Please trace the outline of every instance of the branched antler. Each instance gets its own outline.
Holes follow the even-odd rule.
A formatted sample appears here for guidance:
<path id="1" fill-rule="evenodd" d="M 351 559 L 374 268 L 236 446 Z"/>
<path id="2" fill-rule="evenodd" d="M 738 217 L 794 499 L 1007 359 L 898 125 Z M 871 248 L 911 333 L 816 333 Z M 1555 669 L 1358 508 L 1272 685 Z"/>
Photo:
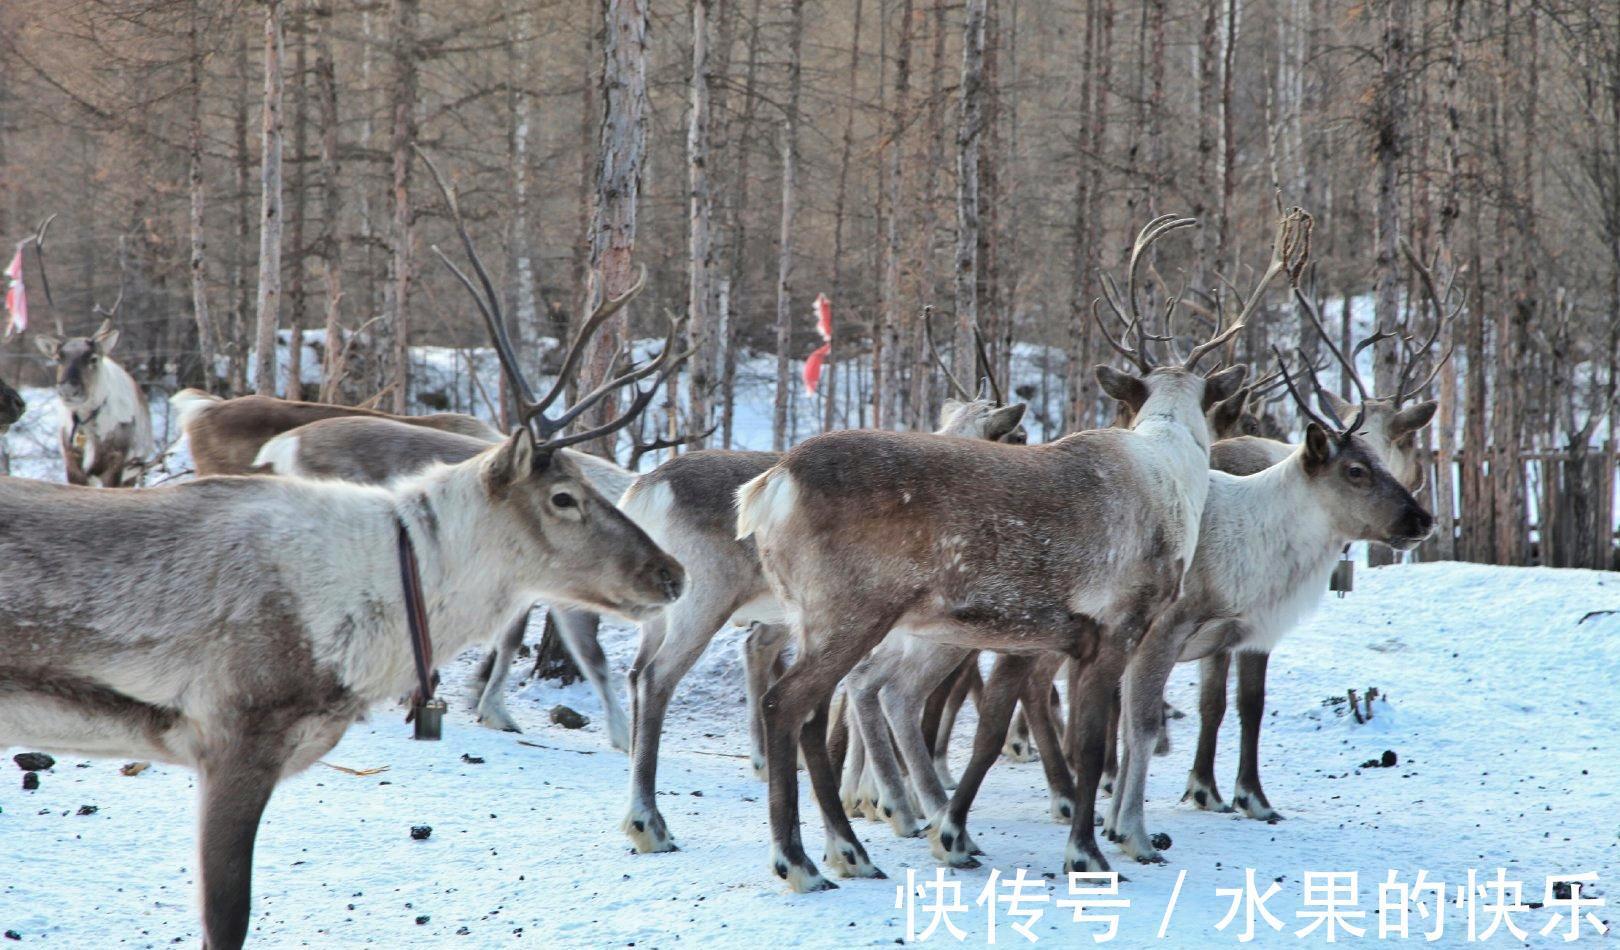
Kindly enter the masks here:
<path id="1" fill-rule="evenodd" d="M 1137 366 L 1144 374 L 1152 371 L 1154 365 L 1146 349 L 1147 340 L 1166 341 L 1166 337 L 1149 335 L 1144 328 L 1138 296 L 1140 267 L 1145 253 L 1157 241 L 1170 232 L 1195 226 L 1198 220 L 1166 214 L 1153 219 L 1141 229 L 1132 246 L 1127 268 L 1127 293 L 1122 297 L 1117 285 L 1108 274 L 1102 275 L 1103 297 L 1093 302 L 1093 317 L 1110 346 Z M 1114 315 L 1125 327 L 1117 340 L 1109 331 L 1101 315 L 1100 305 L 1105 301 Z M 1136 338 L 1134 348 L 1129 344 L 1132 336 Z"/>
<path id="2" fill-rule="evenodd" d="M 924 306 L 922 317 L 926 344 L 943 374 L 949 386 L 960 399 L 970 402 L 974 396 L 952 373 L 947 362 L 939 350 L 932 332 L 932 319 L 934 311 L 931 305 Z"/>
<path id="3" fill-rule="evenodd" d="M 660 355 L 646 364 L 615 375 L 578 399 L 569 409 L 554 417 L 544 412 L 561 396 L 584 356 L 591 339 L 609 319 L 644 287 L 647 271 L 641 267 L 635 284 L 620 296 L 608 299 L 595 307 L 567 347 L 556 381 L 547 393 L 538 399 L 522 372 L 505 326 L 497 292 L 466 227 L 455 193 L 431 158 L 418 146 L 413 146 L 440 190 L 477 280 L 477 284 L 436 246 L 431 248 L 454 274 L 477 304 L 517 403 L 520 424 L 528 426 L 546 451 L 585 442 L 619 431 L 644 411 L 658 389 L 693 350 L 678 351 L 676 345 L 683 321 L 672 319 Z M 612 420 L 585 431 L 563 436 L 560 432 L 615 391 L 657 374 L 651 387 L 639 390 L 625 411 Z M 590 282 L 594 296 L 595 274 Z"/>
<path id="4" fill-rule="evenodd" d="M 1407 400 L 1422 392 L 1433 380 L 1456 350 L 1454 342 L 1435 363 L 1426 378 L 1415 386 L 1408 386 L 1411 377 L 1420 363 L 1427 358 L 1444 331 L 1461 313 L 1465 305 L 1465 298 L 1458 300 L 1454 306 L 1450 306 L 1452 291 L 1462 268 L 1453 269 L 1445 282 L 1443 291 L 1439 289 L 1434 272 L 1440 261 L 1441 253 L 1437 250 L 1433 262 L 1425 264 L 1406 240 L 1401 239 L 1401 247 L 1411 265 L 1418 275 L 1433 314 L 1433 330 L 1421 346 L 1414 347 L 1410 336 L 1402 339 L 1403 361 L 1397 379 L 1397 387 L 1392 399 L 1397 410 Z"/>

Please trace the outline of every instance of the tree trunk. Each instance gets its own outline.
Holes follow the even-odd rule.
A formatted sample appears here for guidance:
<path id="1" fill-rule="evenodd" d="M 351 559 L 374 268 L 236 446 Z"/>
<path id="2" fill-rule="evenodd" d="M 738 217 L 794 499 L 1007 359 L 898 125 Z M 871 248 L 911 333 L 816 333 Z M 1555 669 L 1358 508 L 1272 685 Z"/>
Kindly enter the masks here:
<path id="1" fill-rule="evenodd" d="M 342 226 L 343 210 L 343 191 L 340 179 L 339 122 L 335 73 L 331 42 L 331 0 L 317 0 L 312 8 L 316 52 L 315 76 L 320 135 L 320 165 L 322 196 L 322 230 L 319 243 L 324 273 L 324 343 L 325 357 L 320 401 L 343 402 L 342 387 L 346 373 L 345 342 L 341 322 L 343 250 Z"/>
<path id="2" fill-rule="evenodd" d="M 202 114 L 204 53 L 199 36 L 199 21 L 203 14 L 200 0 L 193 0 L 188 21 L 188 81 L 189 87 L 188 164 L 190 250 L 189 266 L 193 308 L 202 363 L 202 384 L 210 393 L 219 390 L 217 365 L 218 343 L 208 304 L 207 289 L 204 170 L 203 165 L 203 133 Z"/>
<path id="3" fill-rule="evenodd" d="M 886 200 L 888 213 L 883 249 L 883 275 L 881 313 L 872 330 L 872 427 L 877 428 L 896 428 L 901 421 L 894 417 L 900 380 L 897 376 L 895 353 L 902 320 L 902 222 L 905 131 L 909 106 L 911 53 L 914 24 L 913 0 L 902 0 L 900 8 L 900 31 L 897 45 L 894 98 L 889 115 L 889 128 L 886 137 Z"/>
<path id="4" fill-rule="evenodd" d="M 306 324 L 307 300 L 305 281 L 305 236 L 307 201 L 307 136 L 308 128 L 307 61 L 307 15 L 311 0 L 300 0 L 300 7 L 294 20 L 296 40 L 294 56 L 293 89 L 294 108 L 293 127 L 292 205 L 289 218 L 292 260 L 288 284 L 289 324 L 288 378 L 285 395 L 289 400 L 302 400 L 303 331 Z"/>
<path id="5" fill-rule="evenodd" d="M 955 264 L 956 349 L 954 374 L 968 386 L 975 377 L 975 353 L 973 333 L 978 321 L 979 170 L 981 141 L 984 125 L 984 68 L 986 0 L 967 0 L 963 39 L 964 44 L 957 146 L 957 238 Z"/>
<path id="6" fill-rule="evenodd" d="M 646 0 L 608 0 L 606 7 L 601 95 L 604 108 L 598 143 L 596 182 L 590 233 L 590 271 L 600 276 L 600 293 L 606 299 L 623 295 L 635 282 L 634 254 L 637 231 L 637 210 L 645 157 L 647 88 L 646 75 L 648 12 Z M 627 336 L 628 316 L 622 313 L 610 319 L 591 343 L 580 380 L 581 391 L 588 391 L 609 378 L 617 352 Z M 618 400 L 611 395 L 599 403 L 595 422 L 606 421 L 616 415 Z M 591 450 L 610 458 L 613 454 L 612 438 L 600 440 Z"/>
<path id="7" fill-rule="evenodd" d="M 732 138 L 737 152 L 735 197 L 729 208 L 731 256 L 727 276 L 717 289 L 725 298 L 725 306 L 718 308 L 728 329 L 722 336 L 721 366 L 722 444 L 727 449 L 734 447 L 734 392 L 737 346 L 734 319 L 736 297 L 745 285 L 743 278 L 747 252 L 747 209 L 751 181 L 749 171 L 758 104 L 757 90 L 761 36 L 761 0 L 752 0 L 750 12 L 750 28 L 743 94 L 743 114 L 740 133 Z"/>
<path id="8" fill-rule="evenodd" d="M 689 423 L 694 437 L 693 448 L 706 448 L 706 439 L 700 434 L 708 429 L 715 357 L 715 338 L 710 277 L 714 261 L 711 231 L 712 202 L 708 169 L 711 142 L 709 20 L 713 0 L 691 0 L 692 68 L 690 83 L 691 103 L 687 138 L 689 193 L 688 244 L 689 289 L 688 294 L 689 336 L 694 353 L 687 366 L 689 381 Z"/>
<path id="9" fill-rule="evenodd" d="M 801 79 L 801 55 L 803 28 L 803 0 L 785 0 L 788 23 L 786 58 L 787 102 L 781 131 L 782 169 L 776 312 L 776 388 L 773 421 L 773 449 L 783 452 L 789 444 L 788 415 L 791 390 L 792 299 L 799 136 Z"/>
<path id="10" fill-rule="evenodd" d="M 391 200 L 392 217 L 391 240 L 392 259 L 390 300 L 384 322 L 387 326 L 382 335 L 383 345 L 391 344 L 388 378 L 393 412 L 403 414 L 409 406 L 410 367 L 409 300 L 414 278 L 413 247 L 414 212 L 410 191 L 413 163 L 413 149 L 417 134 L 416 114 L 418 73 L 418 37 L 421 0 L 394 0 L 391 160 L 392 179 Z"/>
<path id="11" fill-rule="evenodd" d="M 235 209 L 235 239 L 231 261 L 231 308 L 228 347 L 229 351 L 228 392 L 242 395 L 247 389 L 248 288 L 247 273 L 247 256 L 252 225 L 250 199 L 250 164 L 248 133 L 250 104 L 249 81 L 250 70 L 247 31 L 237 26 L 236 72 L 237 84 L 233 122 Z"/>
<path id="12" fill-rule="evenodd" d="M 281 168 L 283 141 L 282 114 L 282 0 L 264 0 L 264 75 L 261 138 L 261 191 L 260 240 L 254 371 L 255 392 L 260 395 L 275 396 L 277 379 L 276 337 L 281 293 L 281 253 L 283 217 Z"/>
<path id="13" fill-rule="evenodd" d="M 845 284 L 846 214 L 849 174 L 853 149 L 863 7 L 863 0 L 855 0 L 853 16 L 853 35 L 849 59 L 844 128 L 842 138 L 834 217 L 833 281 L 833 303 L 840 313 L 851 313 L 849 288 Z M 822 432 L 836 428 L 837 382 L 836 343 L 829 341 L 829 350 L 819 388 L 823 409 Z"/>

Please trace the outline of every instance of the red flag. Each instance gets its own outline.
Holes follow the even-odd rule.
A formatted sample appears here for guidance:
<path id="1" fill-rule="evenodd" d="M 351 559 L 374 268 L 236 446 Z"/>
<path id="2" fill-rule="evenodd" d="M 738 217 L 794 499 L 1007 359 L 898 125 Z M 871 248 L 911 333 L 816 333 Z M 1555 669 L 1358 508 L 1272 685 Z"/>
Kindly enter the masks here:
<path id="1" fill-rule="evenodd" d="M 830 302 L 824 294 L 818 294 L 814 304 L 817 321 L 817 329 L 823 340 L 830 342 L 832 338 L 832 315 Z"/>
<path id="2" fill-rule="evenodd" d="M 815 395 L 822 372 L 831 351 L 832 333 L 832 319 L 831 304 L 825 294 L 819 294 L 813 303 L 818 335 L 826 342 L 806 359 L 803 372 L 804 380 L 808 393 Z"/>
<path id="3" fill-rule="evenodd" d="M 23 282 L 23 248 L 19 245 L 13 259 L 6 272 L 8 285 L 5 296 L 5 306 L 9 318 L 5 335 L 8 336 L 25 331 L 28 323 L 28 310 L 26 294 Z"/>
<path id="4" fill-rule="evenodd" d="M 811 353 L 807 358 L 804 366 L 803 377 L 808 392 L 812 395 L 816 394 L 823 368 L 831 350 L 831 343 L 826 343 Z"/>

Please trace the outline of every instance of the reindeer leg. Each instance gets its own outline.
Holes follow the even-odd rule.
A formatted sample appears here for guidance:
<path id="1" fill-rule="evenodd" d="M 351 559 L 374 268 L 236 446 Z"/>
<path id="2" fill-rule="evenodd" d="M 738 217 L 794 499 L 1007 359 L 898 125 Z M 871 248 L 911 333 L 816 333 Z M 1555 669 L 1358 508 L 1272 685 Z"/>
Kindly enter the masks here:
<path id="1" fill-rule="evenodd" d="M 602 705 L 611 746 L 622 752 L 630 752 L 631 740 L 629 722 L 608 675 L 608 664 L 598 638 L 600 617 L 592 612 L 558 608 L 552 608 L 558 631 L 564 645 L 591 685 Z"/>
<path id="2" fill-rule="evenodd" d="M 865 747 L 858 721 L 858 716 L 845 692 L 842 696 L 841 710 L 847 736 L 847 754 L 842 766 L 842 779 L 840 789 L 840 799 L 847 815 L 853 818 L 868 816 L 868 807 L 862 783 L 866 773 L 866 762 Z"/>
<path id="3" fill-rule="evenodd" d="M 1120 770 L 1120 755 L 1118 741 L 1121 724 L 1121 711 L 1119 691 L 1116 687 L 1108 701 L 1108 724 L 1105 745 L 1105 757 L 1100 788 L 1100 792 L 1105 795 L 1113 795 Z"/>
<path id="4" fill-rule="evenodd" d="M 631 804 L 621 827 L 639 853 L 664 852 L 677 850 L 656 803 L 656 776 L 661 736 L 668 705 L 675 689 L 734 609 L 730 596 L 703 596 L 715 588 L 694 585 L 659 618 L 644 627 L 644 637 L 649 632 L 656 633 L 658 644 L 650 656 L 640 656 L 631 674 L 635 696 L 633 704 L 636 717 L 631 761 Z"/>
<path id="5" fill-rule="evenodd" d="M 1241 729 L 1240 761 L 1234 799 L 1235 806 L 1250 818 L 1274 823 L 1284 818 L 1272 808 L 1261 786 L 1258 762 L 1258 746 L 1265 705 L 1265 690 L 1269 653 L 1246 653 L 1238 655 L 1238 707 Z"/>
<path id="6" fill-rule="evenodd" d="M 1173 605 L 1157 617 L 1146 635 L 1133 651 L 1122 683 L 1121 704 L 1125 732 L 1126 754 L 1120 783 L 1115 792 L 1111 836 L 1127 854 L 1142 863 L 1163 863 L 1163 859 L 1145 829 L 1143 814 L 1145 783 L 1158 733 L 1163 727 L 1164 690 L 1181 645 L 1173 640 L 1173 633 L 1180 623 L 1181 611 Z"/>
<path id="7" fill-rule="evenodd" d="M 1123 654 L 1108 636 L 1099 643 L 1097 655 L 1088 663 L 1069 662 L 1069 720 L 1065 740 L 1076 768 L 1076 806 L 1065 854 L 1064 873 L 1109 871 L 1109 865 L 1102 856 L 1095 837 L 1095 810 L 1098 788 L 1102 779 L 1105 751 L 1110 722 L 1110 699 L 1115 693 L 1124 662 Z"/>
<path id="8" fill-rule="evenodd" d="M 895 609 L 871 609 L 867 604 L 851 600 L 836 611 L 801 611 L 799 642 L 806 646 L 799 658 L 766 693 L 764 704 L 772 843 L 771 872 L 799 893 L 833 888 L 804 852 L 799 826 L 796 748 L 802 730 L 813 714 L 821 719 L 820 731 L 825 729 L 825 704 L 841 678 L 887 633 L 899 616 Z M 829 859 L 851 873 L 875 872 L 841 809 L 837 807 L 837 791 L 823 747 L 806 750 L 819 803 L 827 826 Z M 806 630 L 817 632 L 815 640 L 803 634 Z"/>
<path id="9" fill-rule="evenodd" d="M 243 946 L 250 924 L 253 849 L 260 820 L 284 764 L 264 749 L 251 747 L 246 741 L 228 746 L 202 762 L 200 772 L 200 885 L 205 947 L 209 950 L 234 950 Z"/>
<path id="10" fill-rule="evenodd" d="M 964 653 L 971 657 L 971 652 L 941 645 L 927 644 L 915 640 L 907 646 L 913 653 L 902 675 L 891 675 L 879 690 L 879 701 L 907 770 L 910 783 L 927 824 L 931 824 L 947 804 L 947 793 L 935 770 L 931 747 L 927 736 L 921 728 L 921 716 L 928 697 L 960 666 Z"/>
<path id="11" fill-rule="evenodd" d="M 1023 689 L 1035 657 L 1031 655 L 1003 654 L 997 656 L 989 681 L 984 687 L 978 704 L 979 722 L 974 738 L 972 755 L 945 810 L 935 818 L 930 834 L 933 855 L 939 860 L 956 867 L 977 867 L 980 863 L 971 855 L 977 850 L 966 834 L 966 818 L 985 776 L 995 761 L 1003 745 L 1018 696 Z"/>
<path id="12" fill-rule="evenodd" d="M 1021 703 L 1015 712 L 1010 728 L 1007 741 L 1002 750 L 1002 754 L 1012 762 L 1028 762 L 1034 758 L 1034 751 L 1026 708 Z"/>
<path id="13" fill-rule="evenodd" d="M 894 645 L 886 644 L 857 664 L 845 682 L 850 706 L 854 709 L 866 752 L 866 759 L 878 789 L 877 809 L 898 837 L 913 837 L 920 833 L 922 824 L 912 806 L 888 721 L 881 704 L 880 693 L 889 672 L 886 662 L 899 652 Z"/>
<path id="14" fill-rule="evenodd" d="M 509 627 L 494 651 L 487 655 L 471 685 L 476 698 L 477 721 L 489 728 L 518 734 L 522 731 L 511 716 L 505 704 L 505 685 L 528 625 L 529 611 L 524 609 Z"/>
<path id="15" fill-rule="evenodd" d="M 829 713 L 827 700 L 823 700 L 801 730 L 801 752 L 822 817 L 826 835 L 825 862 L 841 877 L 887 878 L 885 874 L 873 864 L 858 841 L 838 798 L 837 776 L 832 767 L 825 744 Z"/>
<path id="16" fill-rule="evenodd" d="M 1223 813 L 1232 811 L 1219 794 L 1214 775 L 1217 740 L 1226 708 L 1226 693 L 1231 654 L 1221 650 L 1200 660 L 1200 727 L 1196 754 L 1182 801 L 1190 800 L 1200 809 Z"/>
<path id="17" fill-rule="evenodd" d="M 950 773 L 948 758 L 950 740 L 956 720 L 965 701 L 971 696 L 976 704 L 982 701 L 983 681 L 978 665 L 978 651 L 973 651 L 960 666 L 951 689 L 945 695 L 939 722 L 933 731 L 925 734 L 933 736 L 932 743 L 935 770 L 944 789 L 955 790 L 957 783 Z"/>
<path id="18" fill-rule="evenodd" d="M 1051 701 L 1052 680 L 1064 658 L 1061 654 L 1052 654 L 1038 659 L 1027 681 L 1021 700 L 1022 708 L 1027 711 L 1033 742 L 1037 748 L 1048 785 L 1051 815 L 1054 821 L 1067 824 L 1073 817 L 1075 789 L 1055 721 L 1056 704 Z"/>
<path id="19" fill-rule="evenodd" d="M 761 706 L 763 698 L 773 679 L 777 663 L 788 641 L 789 631 L 785 625 L 756 622 L 752 626 L 742 646 L 745 669 L 745 690 L 749 712 L 750 746 L 750 759 L 755 777 L 762 781 L 766 779 L 764 722 Z"/>

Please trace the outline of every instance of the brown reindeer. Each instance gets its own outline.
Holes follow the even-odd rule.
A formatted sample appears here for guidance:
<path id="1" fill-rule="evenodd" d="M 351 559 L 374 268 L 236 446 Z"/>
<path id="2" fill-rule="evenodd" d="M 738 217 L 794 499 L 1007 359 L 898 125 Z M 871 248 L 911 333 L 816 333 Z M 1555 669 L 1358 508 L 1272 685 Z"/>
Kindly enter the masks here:
<path id="1" fill-rule="evenodd" d="M 117 308 L 116 302 L 112 311 L 96 310 L 107 317 L 94 335 L 61 339 L 43 335 L 35 338 L 36 346 L 56 364 L 56 389 L 61 403 L 60 442 L 68 481 L 72 484 L 114 488 L 134 486 L 157 454 L 146 396 L 130 374 L 109 356 L 121 336 L 111 317 Z"/>
<path id="2" fill-rule="evenodd" d="M 1167 217 L 1150 222 L 1133 247 L 1124 343 L 1096 316 L 1111 345 L 1134 362 L 1139 374 L 1097 368 L 1103 390 L 1131 404 L 1137 415 L 1131 428 L 1084 432 L 1041 446 L 1016 446 L 906 433 L 842 432 L 809 439 L 739 491 L 738 535 L 755 537 L 771 587 L 787 608 L 803 648 L 800 656 L 768 693 L 765 702 L 774 873 L 799 891 L 829 887 L 803 850 L 798 831 L 795 749 L 801 744 L 828 835 L 827 861 L 845 876 L 878 876 L 843 813 L 824 745 L 829 699 L 836 683 L 895 626 L 916 637 L 1007 653 L 1001 664 L 1021 681 L 1035 656 L 1049 651 L 1091 657 L 1089 691 L 1113 686 L 1127 654 L 1175 599 L 1192 556 L 1208 483 L 1207 408 L 1235 392 L 1245 375 L 1242 366 L 1200 376 L 1198 362 L 1242 329 L 1241 319 L 1198 346 L 1179 364 L 1154 366 L 1135 299 L 1140 258 L 1157 237 L 1195 222 Z M 1102 730 L 1079 727 L 1075 717 L 1097 704 L 1071 704 L 1070 739 L 1083 735 L 1080 790 L 1064 866 L 1070 871 L 1106 867 L 1095 843 L 1091 821 L 1102 750 Z M 1251 312 L 1265 286 L 1299 254 L 1297 217 L 1289 216 L 1280 227 L 1272 264 L 1243 313 Z M 1124 308 L 1110 282 L 1109 299 Z"/>

